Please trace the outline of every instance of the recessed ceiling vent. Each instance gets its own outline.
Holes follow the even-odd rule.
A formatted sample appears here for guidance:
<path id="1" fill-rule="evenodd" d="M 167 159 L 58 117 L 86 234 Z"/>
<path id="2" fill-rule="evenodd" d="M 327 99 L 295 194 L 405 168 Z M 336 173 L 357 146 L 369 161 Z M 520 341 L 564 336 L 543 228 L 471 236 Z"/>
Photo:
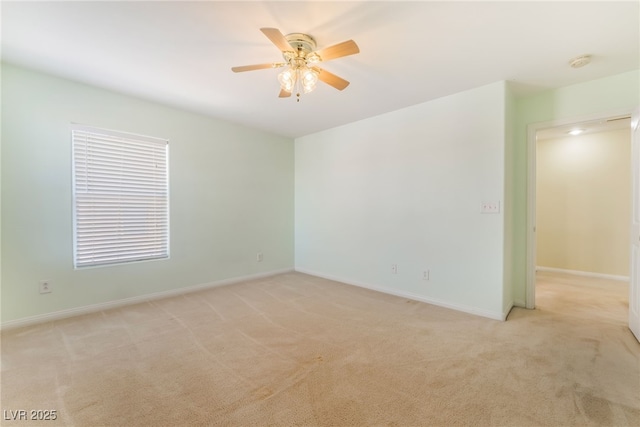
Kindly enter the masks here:
<path id="1" fill-rule="evenodd" d="M 572 59 L 569 61 L 569 65 L 573 68 L 579 68 L 583 67 L 591 62 L 591 56 L 589 55 L 582 55 Z"/>

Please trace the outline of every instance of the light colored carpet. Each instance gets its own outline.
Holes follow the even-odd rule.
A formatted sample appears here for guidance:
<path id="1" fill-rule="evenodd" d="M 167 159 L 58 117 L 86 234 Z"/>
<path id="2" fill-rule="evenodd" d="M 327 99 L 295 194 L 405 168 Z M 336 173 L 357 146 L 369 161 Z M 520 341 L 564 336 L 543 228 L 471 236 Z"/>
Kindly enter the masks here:
<path id="1" fill-rule="evenodd" d="M 627 286 L 621 283 L 556 275 L 540 275 L 536 310 L 514 309 L 506 323 L 490 320 L 297 273 L 292 273 L 2 333 L 2 418 L 17 410 L 57 410 L 57 421 L 2 421 L 2 425 L 137 426 L 254 425 L 419 426 L 640 426 L 640 346 L 626 326 Z"/>

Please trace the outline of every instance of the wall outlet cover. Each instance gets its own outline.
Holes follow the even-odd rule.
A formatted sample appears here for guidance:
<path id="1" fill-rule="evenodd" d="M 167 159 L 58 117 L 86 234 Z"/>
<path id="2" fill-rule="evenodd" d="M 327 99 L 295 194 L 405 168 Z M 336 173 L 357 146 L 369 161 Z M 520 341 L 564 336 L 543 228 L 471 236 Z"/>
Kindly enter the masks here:
<path id="1" fill-rule="evenodd" d="M 41 294 L 50 293 L 52 292 L 52 282 L 49 280 L 41 280 L 39 283 L 39 291 Z"/>
<path id="2" fill-rule="evenodd" d="M 483 201 L 481 204 L 481 213 L 484 214 L 495 214 L 500 213 L 500 201 Z"/>

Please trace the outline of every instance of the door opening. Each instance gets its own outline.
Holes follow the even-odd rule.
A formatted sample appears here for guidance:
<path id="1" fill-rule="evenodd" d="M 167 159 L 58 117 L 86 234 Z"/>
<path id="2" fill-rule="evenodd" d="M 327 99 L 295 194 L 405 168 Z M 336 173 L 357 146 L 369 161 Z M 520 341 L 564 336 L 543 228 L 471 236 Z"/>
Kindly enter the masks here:
<path id="1" fill-rule="evenodd" d="M 538 217 L 539 200 L 537 200 L 537 184 L 538 174 L 537 163 L 544 160 L 541 156 L 538 160 L 538 141 L 553 138 L 565 138 L 569 137 L 568 131 L 582 129 L 585 135 L 589 133 L 597 133 L 609 130 L 624 129 L 630 130 L 631 112 L 627 111 L 619 111 L 611 113 L 607 113 L 574 119 L 535 124 L 528 126 L 528 203 L 527 226 L 527 269 L 526 308 L 535 308 L 536 269 L 539 265 L 538 258 Z M 621 270 L 619 264 L 617 270 L 618 274 L 602 275 L 628 281 L 631 260 L 630 256 L 625 256 L 626 263 Z M 583 269 L 577 260 L 569 260 L 568 266 L 576 266 L 572 268 L 564 267 L 564 270 L 574 270 L 578 272 Z M 551 202 L 551 211 L 553 211 L 553 203 L 558 203 L 563 194 L 556 194 L 557 200 Z M 567 140 L 564 149 L 572 145 Z M 631 139 L 631 131 L 627 134 L 630 142 Z M 629 172 L 629 182 L 633 174 Z M 549 259 L 541 261 L 549 263 Z M 579 254 L 584 258 L 586 254 Z M 578 160 L 572 157 L 571 161 Z M 548 238 L 545 243 L 549 243 Z M 544 203 L 549 204 L 548 200 Z M 631 194 L 631 190 L 627 194 Z"/>

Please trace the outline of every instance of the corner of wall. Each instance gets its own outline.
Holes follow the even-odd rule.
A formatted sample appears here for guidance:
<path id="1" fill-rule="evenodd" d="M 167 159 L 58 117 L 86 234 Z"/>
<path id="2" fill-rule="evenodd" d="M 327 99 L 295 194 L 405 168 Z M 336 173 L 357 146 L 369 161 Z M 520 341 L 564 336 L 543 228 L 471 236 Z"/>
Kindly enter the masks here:
<path id="1" fill-rule="evenodd" d="M 515 219 L 516 212 L 514 208 L 516 195 L 516 187 L 514 183 L 515 155 L 515 131 L 516 127 L 515 122 L 516 118 L 515 107 L 515 97 L 512 86 L 508 81 L 505 85 L 505 103 L 504 118 L 505 122 L 504 131 L 504 141 L 504 213 L 503 284 L 503 310 L 505 314 L 505 320 L 514 303 L 513 300 L 514 288 L 516 277 L 514 273 L 516 268 L 515 264 L 517 257 L 514 257 L 515 241 L 517 231 L 515 227 L 516 222 Z"/>
<path id="2" fill-rule="evenodd" d="M 2 306 L 1 302 L 2 296 L 2 196 L 1 198 L 2 190 L 2 142 L 3 138 L 2 133 L 2 127 L 0 127 L 0 319 L 2 319 Z M 2 122 L 1 118 L 3 113 L 2 108 L 3 108 L 2 93 L 2 86 L 0 83 L 0 123 Z M 4 65 L 5 64 L 0 62 L 0 82 L 3 82 L 2 77 Z M 1 349 L 1 343 L 0 346 Z"/>

